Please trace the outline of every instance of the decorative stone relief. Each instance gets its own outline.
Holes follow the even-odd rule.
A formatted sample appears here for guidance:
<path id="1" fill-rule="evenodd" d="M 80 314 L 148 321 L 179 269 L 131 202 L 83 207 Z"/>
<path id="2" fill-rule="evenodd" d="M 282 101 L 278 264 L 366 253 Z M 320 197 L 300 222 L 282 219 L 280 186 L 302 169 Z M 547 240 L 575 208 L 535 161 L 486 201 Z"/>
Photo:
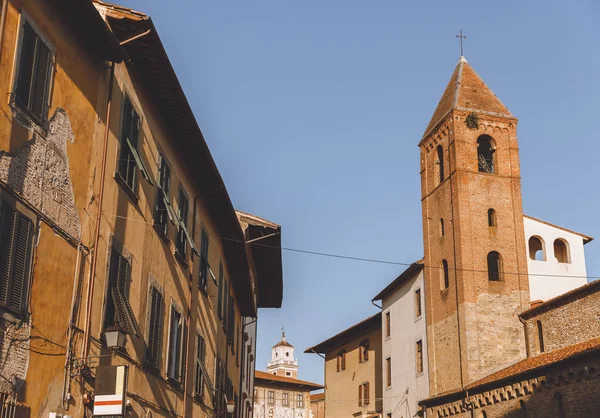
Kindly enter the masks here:
<path id="1" fill-rule="evenodd" d="M 78 239 L 80 235 L 80 220 L 75 205 L 66 147 L 67 141 L 74 142 L 74 136 L 69 118 L 64 109 L 58 107 L 48 124 L 47 130 L 42 129 L 28 118 L 23 117 L 17 109 L 13 108 L 15 119 L 25 126 L 32 134 L 32 138 L 12 153 L 0 150 L 0 181 L 24 198 L 27 202 L 72 237 Z"/>

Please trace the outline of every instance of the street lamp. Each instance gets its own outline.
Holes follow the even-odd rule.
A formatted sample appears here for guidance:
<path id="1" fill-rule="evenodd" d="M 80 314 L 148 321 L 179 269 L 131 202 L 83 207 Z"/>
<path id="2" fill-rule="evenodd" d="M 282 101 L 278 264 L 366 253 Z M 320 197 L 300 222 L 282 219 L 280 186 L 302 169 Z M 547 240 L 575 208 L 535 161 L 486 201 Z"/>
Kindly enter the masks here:
<path id="1" fill-rule="evenodd" d="M 106 329 L 104 333 L 107 348 L 121 348 L 125 347 L 126 339 L 126 333 L 122 329 L 117 326 L 111 326 Z"/>
<path id="2" fill-rule="evenodd" d="M 230 400 L 232 401 L 227 401 L 227 413 L 229 414 L 233 414 L 235 410 L 235 405 L 234 401 Z"/>

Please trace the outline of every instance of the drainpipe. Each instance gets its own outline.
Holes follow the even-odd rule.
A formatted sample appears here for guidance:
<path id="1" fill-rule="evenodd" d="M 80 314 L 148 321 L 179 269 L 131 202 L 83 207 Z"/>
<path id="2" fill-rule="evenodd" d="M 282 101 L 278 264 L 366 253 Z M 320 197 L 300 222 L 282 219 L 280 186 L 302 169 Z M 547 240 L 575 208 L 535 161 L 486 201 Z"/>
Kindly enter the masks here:
<path id="1" fill-rule="evenodd" d="M 372 300 L 372 304 L 376 307 L 382 310 L 382 306 L 377 305 L 375 302 L 375 300 Z"/>
<path id="2" fill-rule="evenodd" d="M 8 0 L 2 0 L 2 8 L 0 18 L 0 61 L 1 59 L 1 55 L 3 47 L 4 35 L 6 20 L 7 8 L 8 4 Z"/>
<path id="3" fill-rule="evenodd" d="M 93 294 L 98 257 L 98 250 L 100 235 L 100 225 L 103 206 L 104 191 L 106 172 L 106 164 L 108 143 L 111 111 L 112 94 L 114 78 L 115 62 L 111 64 L 106 113 L 106 118 L 103 150 L 101 166 L 100 187 L 98 202 L 98 209 L 96 219 L 96 223 L 92 261 L 88 284 L 88 289 L 86 301 L 86 311 L 84 327 L 84 343 L 81 357 L 87 357 L 90 343 L 91 325 L 91 317 Z"/>

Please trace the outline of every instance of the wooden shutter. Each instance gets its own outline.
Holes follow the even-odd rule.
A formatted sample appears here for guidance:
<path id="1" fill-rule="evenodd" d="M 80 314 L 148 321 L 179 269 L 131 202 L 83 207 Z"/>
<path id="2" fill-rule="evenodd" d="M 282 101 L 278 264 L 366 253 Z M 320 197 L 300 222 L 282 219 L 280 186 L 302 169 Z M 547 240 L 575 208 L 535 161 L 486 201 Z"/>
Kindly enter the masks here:
<path id="1" fill-rule="evenodd" d="M 129 302 L 130 276 L 130 262 L 124 257 L 114 248 L 111 249 L 111 258 L 109 274 L 109 280 L 110 292 L 114 307 L 115 318 L 106 318 L 110 321 L 116 321 L 120 328 L 127 333 L 138 336 L 140 334 L 139 329 Z"/>
<path id="2" fill-rule="evenodd" d="M 364 395 L 364 405 L 369 405 L 370 401 L 369 396 L 370 398 L 370 385 L 368 381 L 366 384 L 365 382 Z"/>
<path id="3" fill-rule="evenodd" d="M 30 100 L 31 87 L 34 75 L 35 50 L 36 46 L 37 36 L 28 22 L 25 22 L 23 28 L 21 49 L 20 54 L 19 71 L 16 89 L 16 99 L 18 103 L 27 109 L 29 108 Z"/>
<path id="4" fill-rule="evenodd" d="M 219 267 L 218 291 L 218 315 L 222 320 L 223 314 L 223 303 L 222 299 L 223 295 L 223 290 L 222 288 L 224 284 L 223 282 L 223 278 L 224 272 L 222 262 L 220 262 Z"/>
<path id="5" fill-rule="evenodd" d="M 227 339 L 228 343 L 233 344 L 234 342 L 234 337 L 235 315 L 235 308 L 233 295 L 232 297 L 230 293 L 229 300 L 229 310 L 228 317 L 229 315 L 229 320 L 227 328 Z"/>
<path id="6" fill-rule="evenodd" d="M 9 302 L 9 293 L 11 273 L 11 264 L 13 252 L 14 227 L 16 223 L 16 211 L 11 207 L 5 204 L 2 207 L 0 222 L 0 303 L 7 306 Z"/>
<path id="7" fill-rule="evenodd" d="M 33 115 L 40 121 L 44 121 L 46 117 L 48 96 L 51 61 L 51 53 L 48 47 L 36 35 L 36 50 L 35 57 L 34 78 L 32 86 L 30 110 Z"/>
<path id="8" fill-rule="evenodd" d="M 358 386 L 358 406 L 361 407 L 362 405 L 362 384 Z"/>
<path id="9" fill-rule="evenodd" d="M 152 286 L 151 288 L 150 303 L 150 317 L 148 341 L 148 360 L 153 364 L 159 366 L 160 354 L 162 329 L 163 307 L 163 297 L 161 292 L 156 287 Z"/>

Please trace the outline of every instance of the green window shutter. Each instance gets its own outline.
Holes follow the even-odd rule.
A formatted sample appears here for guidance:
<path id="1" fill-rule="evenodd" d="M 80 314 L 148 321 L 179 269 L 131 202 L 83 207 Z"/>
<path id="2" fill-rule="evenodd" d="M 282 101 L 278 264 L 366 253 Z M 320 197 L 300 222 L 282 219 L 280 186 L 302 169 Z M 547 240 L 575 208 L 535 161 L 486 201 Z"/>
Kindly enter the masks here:
<path id="1" fill-rule="evenodd" d="M 35 51 L 37 40 L 37 36 L 28 22 L 25 23 L 23 27 L 19 66 L 19 72 L 17 80 L 16 91 L 15 97 L 18 103 L 25 108 L 29 110 L 30 102 L 30 96 L 34 74 Z"/>
<path id="2" fill-rule="evenodd" d="M 232 297 L 230 293 L 229 298 L 229 306 L 227 330 L 227 337 L 228 343 L 233 344 L 234 340 L 235 313 L 234 300 L 233 295 Z"/>
<path id="3" fill-rule="evenodd" d="M 132 142 L 128 136 L 126 140 L 127 145 L 138 169 L 139 169 L 143 177 L 152 185 L 154 184 L 151 179 L 149 172 L 143 162 L 136 148 L 132 143 Z"/>
<path id="4" fill-rule="evenodd" d="M 223 273 L 224 275 L 222 262 L 220 262 L 219 267 L 219 271 L 218 292 L 218 315 L 222 320 L 223 314 L 222 310 L 223 308 L 222 298 L 223 294 Z"/>
<path id="5" fill-rule="evenodd" d="M 162 329 L 163 307 L 163 297 L 161 292 L 156 287 L 152 286 L 151 288 L 150 305 L 150 317 L 148 341 L 148 358 L 149 362 L 159 367 Z"/>
<path id="6" fill-rule="evenodd" d="M 5 204 L 3 204 L 0 216 L 0 303 L 6 306 L 9 304 L 9 293 L 11 273 L 11 264 L 13 253 L 13 246 L 14 230 L 16 222 L 16 211 L 11 207 Z"/>
<path id="7" fill-rule="evenodd" d="M 52 58 L 50 50 L 38 37 L 36 47 L 35 65 L 34 80 L 32 86 L 30 110 L 33 115 L 40 121 L 45 121 L 47 114 L 47 105 L 49 89 L 51 62 Z"/>
<path id="8" fill-rule="evenodd" d="M 130 277 L 131 271 L 129 261 L 113 248 L 111 251 L 111 258 L 109 274 L 109 280 L 111 299 L 113 304 L 114 314 L 114 318 L 107 318 L 107 320 L 117 324 L 127 333 L 139 336 L 140 332 L 131 307 L 129 301 Z M 109 323 L 104 325 L 113 325 Z"/>
<path id="9" fill-rule="evenodd" d="M 14 309 L 20 312 L 24 310 L 25 306 L 27 289 L 28 285 L 29 263 L 31 251 L 33 225 L 32 221 L 19 213 L 17 225 L 17 229 L 15 235 L 12 280 L 10 294 L 10 306 Z"/>

